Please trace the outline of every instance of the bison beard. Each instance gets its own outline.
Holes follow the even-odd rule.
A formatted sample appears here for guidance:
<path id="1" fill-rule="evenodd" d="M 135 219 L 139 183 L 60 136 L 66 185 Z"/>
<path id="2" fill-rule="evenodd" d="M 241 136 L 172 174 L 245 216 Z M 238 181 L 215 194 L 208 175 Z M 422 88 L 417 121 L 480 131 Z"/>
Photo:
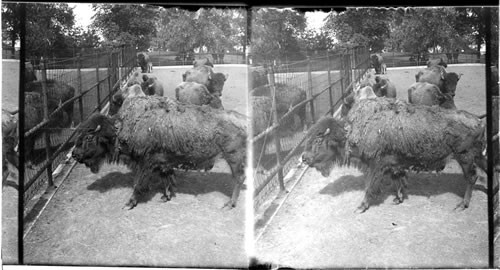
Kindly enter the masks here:
<path id="1" fill-rule="evenodd" d="M 207 106 L 199 106 L 187 104 L 181 104 L 165 97 L 149 96 L 127 99 L 117 115 L 113 119 L 97 113 L 93 115 L 79 126 L 79 135 L 72 155 L 78 162 L 86 164 L 93 172 L 97 172 L 104 161 L 125 163 L 135 175 L 134 180 L 134 190 L 126 206 L 130 209 L 136 206 L 138 197 L 147 185 L 147 179 L 161 177 L 165 188 L 163 198 L 170 199 L 170 191 L 173 180 L 173 169 L 210 169 L 214 159 L 220 154 L 229 164 L 235 184 L 231 199 L 224 206 L 235 207 L 243 180 L 246 157 L 246 118 L 233 112 L 212 109 Z"/>
<path id="2" fill-rule="evenodd" d="M 330 171 L 320 167 L 331 162 L 339 155 L 345 157 L 346 153 L 342 150 L 345 145 L 349 150 L 348 155 L 358 158 L 368 178 L 363 201 L 357 210 L 362 213 L 368 209 L 372 200 L 380 188 L 380 184 L 384 177 L 389 176 L 393 179 L 397 187 L 395 203 L 402 203 L 405 194 L 406 178 L 406 170 L 412 169 L 433 171 L 440 168 L 447 157 L 451 155 L 456 159 L 461 166 L 467 186 L 462 202 L 458 204 L 457 208 L 467 208 L 469 204 L 473 187 L 476 180 L 475 164 L 486 170 L 486 163 L 481 153 L 484 146 L 484 136 L 485 126 L 476 116 L 464 111 L 447 110 L 439 107 L 420 106 L 412 105 L 400 100 L 383 98 L 377 98 L 357 101 L 347 116 L 347 121 L 345 134 L 346 144 L 342 143 L 344 138 L 341 133 L 330 135 L 335 129 L 340 130 L 341 122 L 333 118 L 325 118 L 310 129 L 317 129 L 315 133 L 310 133 L 308 140 L 314 145 L 307 147 L 303 157 L 304 162 L 319 169 L 326 177 Z"/>

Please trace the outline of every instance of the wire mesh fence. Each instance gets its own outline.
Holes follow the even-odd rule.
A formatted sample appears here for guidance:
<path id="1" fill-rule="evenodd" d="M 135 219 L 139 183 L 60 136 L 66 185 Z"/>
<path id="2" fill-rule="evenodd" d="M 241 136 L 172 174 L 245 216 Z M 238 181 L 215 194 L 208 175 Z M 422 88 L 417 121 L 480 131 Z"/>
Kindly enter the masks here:
<path id="1" fill-rule="evenodd" d="M 136 68 L 136 49 L 123 47 L 105 52 L 96 52 L 67 59 L 43 59 L 29 62 L 34 63 L 36 80 L 25 84 L 24 133 L 25 172 L 24 187 L 24 201 L 27 206 L 34 204 L 31 199 L 45 187 L 53 185 L 53 171 L 57 165 L 65 163 L 67 159 L 66 155 L 74 143 L 75 128 L 92 114 L 101 110 L 109 100 L 111 96 L 119 87 L 121 82 Z"/>
<path id="2" fill-rule="evenodd" d="M 306 130 L 320 118 L 326 115 L 331 115 L 340 105 L 342 98 L 350 92 L 355 82 L 361 80 L 370 66 L 369 53 L 365 47 L 358 47 L 344 51 L 343 53 L 323 56 L 277 66 L 254 68 L 250 73 L 253 77 L 252 89 L 250 93 L 252 105 L 253 136 L 254 198 L 254 207 L 256 211 L 278 191 L 284 191 L 286 184 L 285 177 L 297 164 L 303 150 Z M 266 75 L 267 80 L 257 79 L 259 75 Z"/>

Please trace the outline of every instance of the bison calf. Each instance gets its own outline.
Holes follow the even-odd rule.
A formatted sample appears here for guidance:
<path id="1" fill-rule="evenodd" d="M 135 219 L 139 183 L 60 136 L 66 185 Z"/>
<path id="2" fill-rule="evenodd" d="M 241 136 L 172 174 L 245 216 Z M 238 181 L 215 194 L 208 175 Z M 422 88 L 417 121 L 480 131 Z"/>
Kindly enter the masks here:
<path id="1" fill-rule="evenodd" d="M 438 105 L 444 108 L 451 109 L 456 109 L 453 96 L 446 93 L 442 93 L 436 85 L 424 82 L 420 82 L 412 84 L 408 90 L 408 102 L 414 104 L 418 104 L 425 105 L 429 106 Z"/>
<path id="2" fill-rule="evenodd" d="M 214 159 L 220 154 L 230 166 L 234 182 L 233 192 L 230 200 L 224 206 L 235 207 L 244 178 L 244 173 L 246 157 L 246 117 L 234 112 L 213 109 L 207 106 L 198 106 L 190 104 L 182 104 L 165 97 L 151 96 L 130 98 L 126 100 L 116 116 L 111 118 L 101 114 L 95 114 L 80 125 L 77 131 L 78 135 L 73 152 L 73 157 L 80 163 L 84 163 L 94 173 L 98 172 L 103 162 L 123 162 L 134 172 L 134 191 L 125 206 L 130 209 L 136 206 L 138 198 L 151 179 L 162 179 L 164 185 L 163 198 L 170 200 L 170 190 L 173 179 L 174 169 L 210 169 Z"/>

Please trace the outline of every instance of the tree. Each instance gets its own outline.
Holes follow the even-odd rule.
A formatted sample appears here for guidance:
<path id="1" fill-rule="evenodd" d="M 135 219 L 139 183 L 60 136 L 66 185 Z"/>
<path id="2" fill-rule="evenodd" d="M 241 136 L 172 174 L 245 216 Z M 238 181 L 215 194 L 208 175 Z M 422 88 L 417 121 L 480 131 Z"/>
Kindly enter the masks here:
<path id="1" fill-rule="evenodd" d="M 252 22 L 252 33 L 251 40 L 253 56 L 254 60 L 258 62 L 271 60 L 292 61 L 300 60 L 304 58 L 299 45 L 299 40 L 301 33 L 305 30 L 306 22 L 304 14 L 296 10 L 290 9 L 261 8 L 252 10 L 253 15 Z"/>
<path id="2" fill-rule="evenodd" d="M 325 21 L 324 30 L 337 39 L 342 44 L 360 45 L 367 46 L 374 52 L 381 51 L 384 47 L 385 40 L 389 38 L 389 22 L 392 18 L 392 12 L 386 9 L 370 8 L 348 8 L 347 10 L 339 13 L 331 11 Z"/>
<path id="3" fill-rule="evenodd" d="M 306 50 L 308 55 L 310 55 L 315 52 L 321 51 L 334 50 L 334 41 L 329 34 L 323 31 L 319 32 L 312 30 L 305 30 L 301 35 L 301 42 L 300 42 L 302 50 Z"/>
<path id="4" fill-rule="evenodd" d="M 104 38 L 104 44 L 113 46 L 120 45 L 129 45 L 137 47 L 140 50 L 145 50 L 150 47 L 150 43 L 153 37 L 156 33 L 156 27 L 155 23 L 159 10 L 157 7 L 146 5 L 129 5 L 107 4 L 93 4 L 92 8 L 96 13 L 93 17 L 94 20 L 92 26 L 100 30 Z"/>
<path id="5" fill-rule="evenodd" d="M 72 43 L 72 38 L 69 36 L 74 24 L 74 16 L 73 11 L 67 4 L 55 3 L 49 4 L 26 4 L 26 37 L 26 51 L 28 56 L 41 56 L 49 52 L 49 49 L 56 57 L 65 52 Z"/>
<path id="6" fill-rule="evenodd" d="M 7 41 L 11 44 L 6 45 L 10 47 L 14 50 L 15 45 L 16 41 L 20 39 L 20 9 L 21 5 L 18 3 L 2 3 L 2 38 L 3 42 Z"/>

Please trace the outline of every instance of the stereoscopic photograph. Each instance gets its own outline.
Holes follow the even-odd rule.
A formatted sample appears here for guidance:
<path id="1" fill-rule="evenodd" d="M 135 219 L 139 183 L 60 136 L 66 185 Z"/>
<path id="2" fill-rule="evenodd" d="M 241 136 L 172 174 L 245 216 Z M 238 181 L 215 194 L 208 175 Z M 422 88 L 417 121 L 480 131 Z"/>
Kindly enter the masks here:
<path id="1" fill-rule="evenodd" d="M 205 268 L 218 269 L 347 268 L 490 268 L 499 266 L 498 195 L 499 148 L 498 139 L 498 6 L 472 7 L 413 7 L 409 8 L 353 7 L 308 8 L 238 5 L 187 6 L 164 3 L 32 3 L 2 2 L 2 265 L 113 267 Z"/>

